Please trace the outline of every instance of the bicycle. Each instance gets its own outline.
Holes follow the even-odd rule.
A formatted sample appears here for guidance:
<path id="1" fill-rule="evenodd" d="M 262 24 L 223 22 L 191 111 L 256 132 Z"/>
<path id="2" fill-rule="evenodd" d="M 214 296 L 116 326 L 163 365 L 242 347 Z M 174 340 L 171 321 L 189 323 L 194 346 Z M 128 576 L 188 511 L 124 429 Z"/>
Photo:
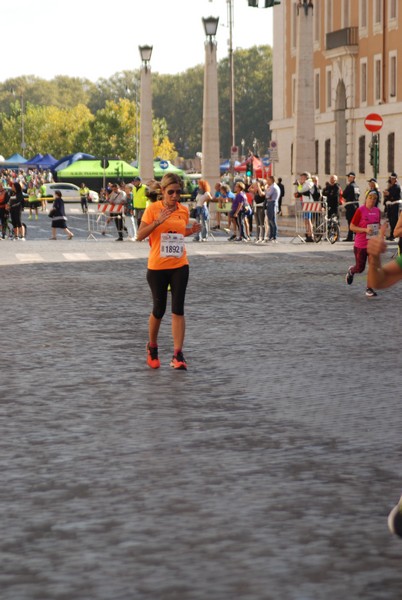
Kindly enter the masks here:
<path id="1" fill-rule="evenodd" d="M 313 223 L 313 238 L 316 243 L 319 243 L 323 238 L 332 244 L 336 243 L 340 238 L 340 229 L 338 216 L 334 214 L 328 217 L 328 207 L 326 202 L 323 202 L 323 212 L 325 211 L 323 218 L 320 223 Z"/>

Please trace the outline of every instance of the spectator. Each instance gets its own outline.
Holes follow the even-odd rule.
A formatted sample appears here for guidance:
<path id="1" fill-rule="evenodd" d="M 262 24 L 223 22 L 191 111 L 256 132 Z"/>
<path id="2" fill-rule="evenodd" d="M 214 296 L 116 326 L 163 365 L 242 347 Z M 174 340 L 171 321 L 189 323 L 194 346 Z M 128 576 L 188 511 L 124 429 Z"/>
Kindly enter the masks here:
<path id="1" fill-rule="evenodd" d="M 221 182 L 217 182 L 215 185 L 215 190 L 213 199 L 215 203 L 216 202 L 219 209 L 222 209 Z M 220 229 L 221 219 L 221 215 L 219 211 L 216 211 L 216 222 L 217 224 L 213 227 L 210 229 L 215 230 Z"/>
<path id="2" fill-rule="evenodd" d="M 0 181 L 0 215 L 1 235 L 1 239 L 5 239 L 6 232 L 6 228 L 8 216 L 8 212 L 9 196 L 10 196 L 9 191 L 5 189 L 3 182 L 4 181 Z"/>
<path id="3" fill-rule="evenodd" d="M 265 202 L 265 182 L 261 179 L 257 179 L 252 185 L 250 189 L 253 192 L 254 196 L 253 202 L 256 225 L 256 238 L 255 243 L 263 243 L 265 238 L 266 223 Z"/>
<path id="4" fill-rule="evenodd" d="M 46 195 L 47 195 L 45 182 L 44 182 L 43 178 L 40 178 L 39 183 L 39 196 L 41 203 L 42 208 L 41 209 L 44 213 L 47 209 L 47 204 Z"/>
<path id="5" fill-rule="evenodd" d="M 278 209 L 278 205 L 280 194 L 280 189 L 276 183 L 273 175 L 267 177 L 267 186 L 265 190 L 266 208 L 267 219 L 269 228 L 269 232 L 266 232 L 265 241 L 277 243 L 277 229 L 276 214 Z"/>
<path id="6" fill-rule="evenodd" d="M 285 189 L 282 178 L 280 177 L 278 177 L 277 182 L 277 184 L 280 190 L 280 194 L 278 202 L 278 215 L 282 215 L 282 202 L 284 198 L 285 194 Z"/>
<path id="7" fill-rule="evenodd" d="M 19 240 L 25 241 L 25 229 L 21 221 L 21 216 L 24 206 L 24 199 L 23 194 L 20 183 L 11 181 L 10 184 L 11 190 L 11 194 L 9 200 L 9 207 L 10 215 L 14 232 L 14 240 Z"/>
<path id="8" fill-rule="evenodd" d="M 126 202 L 124 214 L 125 216 L 125 224 L 127 228 L 128 238 L 131 241 L 135 241 L 136 233 L 136 223 L 134 218 L 133 197 L 133 183 L 125 185 Z"/>
<path id="9" fill-rule="evenodd" d="M 28 185 L 27 194 L 28 192 L 29 214 L 28 220 L 32 220 L 32 211 L 36 212 L 35 213 L 35 219 L 38 220 L 38 209 L 41 203 L 38 199 L 38 191 L 35 186 L 33 180 L 31 180 Z"/>
<path id="10" fill-rule="evenodd" d="M 194 240 L 196 242 L 203 241 L 201 242 L 206 242 L 208 237 L 209 215 L 208 205 L 212 198 L 210 191 L 210 186 L 208 182 L 204 179 L 200 179 L 198 185 L 198 193 L 196 197 L 196 218 L 197 222 L 201 224 L 201 231 L 196 233 Z"/>
<path id="11" fill-rule="evenodd" d="M 113 207 L 110 212 L 110 217 L 115 220 L 118 237 L 116 241 L 123 242 L 123 214 L 126 203 L 126 195 L 124 191 L 120 189 L 119 185 L 116 182 L 111 185 L 111 192 L 109 195 L 109 202 Z"/>
<path id="12" fill-rule="evenodd" d="M 339 206 L 342 193 L 341 187 L 338 182 L 338 178 L 337 175 L 331 175 L 323 190 L 322 191 L 322 195 L 326 198 L 327 206 L 327 213 L 328 217 L 334 216 L 338 217 Z"/>
<path id="13" fill-rule="evenodd" d="M 136 230 L 136 234 L 140 225 L 141 219 L 144 213 L 146 207 L 147 199 L 146 193 L 147 191 L 147 185 L 143 184 L 141 178 L 137 176 L 133 178 L 133 203 L 135 224 Z"/>
<path id="14" fill-rule="evenodd" d="M 373 192 L 377 195 L 376 196 L 375 206 L 378 207 L 380 203 L 381 197 L 381 193 L 379 190 L 377 179 L 373 178 L 372 178 L 368 180 L 369 186 L 365 193 L 366 198 L 369 193 Z"/>
<path id="15" fill-rule="evenodd" d="M 245 190 L 245 184 L 240 181 L 236 181 L 234 189 L 235 193 L 235 197 L 232 203 L 232 209 L 230 213 L 230 216 L 234 225 L 234 234 L 227 239 L 230 241 L 240 241 L 245 240 L 244 223 L 244 214 L 243 210 L 244 204 L 247 200 L 244 190 Z"/>
<path id="16" fill-rule="evenodd" d="M 220 201 L 223 209 L 224 205 L 229 203 L 232 204 L 235 197 L 234 193 L 230 190 L 230 186 L 227 184 L 222 184 L 220 189 L 221 199 Z M 228 229 L 225 229 L 226 233 L 230 233 L 231 224 L 230 210 L 227 214 L 226 212 L 228 219 Z M 234 229 L 236 229 L 236 225 L 234 225 Z"/>
<path id="17" fill-rule="evenodd" d="M 296 180 L 297 190 L 293 196 L 298 199 L 303 203 L 312 200 L 312 196 L 311 194 L 313 186 L 313 182 L 311 178 L 311 174 L 308 172 L 304 172 L 299 175 L 300 179 Z M 305 225 L 305 242 L 314 242 L 313 236 L 312 217 L 312 212 L 303 212 L 303 216 Z"/>
<path id="18" fill-rule="evenodd" d="M 397 179 L 397 175 L 394 171 L 390 176 L 389 181 L 389 185 L 387 189 L 383 191 L 385 208 L 386 215 L 388 219 L 390 227 L 390 231 L 389 236 L 387 239 L 393 241 L 394 239 L 394 230 L 398 220 L 399 211 L 400 207 L 401 193 L 401 187 Z"/>
<path id="19" fill-rule="evenodd" d="M 88 187 L 87 187 L 85 183 L 81 183 L 80 189 L 79 192 L 80 196 L 81 208 L 83 213 L 87 213 L 88 211 L 88 199 L 90 191 Z"/>
<path id="20" fill-rule="evenodd" d="M 52 209 L 49 214 L 52 219 L 51 229 L 52 233 L 51 240 L 57 240 L 57 229 L 60 229 L 66 232 L 68 240 L 71 240 L 74 236 L 72 232 L 68 229 L 67 224 L 67 218 L 65 212 L 64 202 L 62 198 L 62 194 L 58 189 L 55 193 L 55 197 Z"/>
<path id="21" fill-rule="evenodd" d="M 349 242 L 353 242 L 354 238 L 354 235 L 350 228 L 350 225 L 354 215 L 359 205 L 360 190 L 355 181 L 356 174 L 352 171 L 347 174 L 348 183 L 343 191 L 343 197 L 345 209 L 345 214 L 348 225 L 348 232 L 347 237 L 342 241 Z"/>

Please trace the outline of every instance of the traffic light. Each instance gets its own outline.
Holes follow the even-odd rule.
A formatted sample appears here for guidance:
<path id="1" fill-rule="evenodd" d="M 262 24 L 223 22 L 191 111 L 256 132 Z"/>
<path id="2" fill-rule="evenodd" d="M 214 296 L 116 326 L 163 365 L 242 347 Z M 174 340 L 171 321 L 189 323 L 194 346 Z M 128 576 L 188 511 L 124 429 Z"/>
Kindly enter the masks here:
<path id="1" fill-rule="evenodd" d="M 253 159 L 251 158 L 248 162 L 247 160 L 246 176 L 251 178 L 253 175 Z"/>
<path id="2" fill-rule="evenodd" d="M 251 7 L 258 7 L 258 0 L 248 0 L 248 6 Z"/>
<path id="3" fill-rule="evenodd" d="M 369 145 L 370 149 L 370 156 L 369 161 L 370 165 L 374 166 L 375 162 L 375 145 L 372 141 Z"/>

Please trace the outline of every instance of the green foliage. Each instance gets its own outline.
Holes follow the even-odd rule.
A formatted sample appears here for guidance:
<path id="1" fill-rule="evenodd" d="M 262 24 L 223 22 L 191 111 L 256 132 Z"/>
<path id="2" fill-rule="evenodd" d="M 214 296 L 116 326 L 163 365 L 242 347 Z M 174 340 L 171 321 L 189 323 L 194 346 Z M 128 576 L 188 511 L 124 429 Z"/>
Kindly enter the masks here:
<path id="1" fill-rule="evenodd" d="M 120 157 L 130 162 L 137 158 L 140 116 L 140 75 L 138 71 L 125 71 L 93 83 L 85 79 L 58 76 L 49 82 L 31 75 L 10 79 L 0 84 L 0 153 L 6 156 L 21 150 L 22 114 L 27 156 L 49 152 L 58 158 L 78 150 L 100 156 Z M 152 74 L 154 149 L 155 155 L 170 161 L 178 155 L 188 158 L 201 151 L 204 72 L 203 64 L 174 75 Z M 261 154 L 265 153 L 269 140 L 269 122 L 272 117 L 272 49 L 267 46 L 256 46 L 246 50 L 235 50 L 234 55 L 235 97 L 235 141 L 238 146 L 243 138 L 246 150 L 252 147 L 255 139 Z M 229 157 L 231 142 L 230 119 L 230 74 L 228 58 L 218 63 L 220 132 L 221 157 Z"/>

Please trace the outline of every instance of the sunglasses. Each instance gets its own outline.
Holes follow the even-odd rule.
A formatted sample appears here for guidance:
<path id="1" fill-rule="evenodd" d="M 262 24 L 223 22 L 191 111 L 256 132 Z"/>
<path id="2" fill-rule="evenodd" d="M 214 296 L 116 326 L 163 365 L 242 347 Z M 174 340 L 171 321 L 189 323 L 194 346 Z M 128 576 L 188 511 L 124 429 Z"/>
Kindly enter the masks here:
<path id="1" fill-rule="evenodd" d="M 183 190 L 174 190 L 170 189 L 172 190 L 167 190 L 167 194 L 170 196 L 175 195 L 173 194 L 181 195 L 182 191 Z"/>

